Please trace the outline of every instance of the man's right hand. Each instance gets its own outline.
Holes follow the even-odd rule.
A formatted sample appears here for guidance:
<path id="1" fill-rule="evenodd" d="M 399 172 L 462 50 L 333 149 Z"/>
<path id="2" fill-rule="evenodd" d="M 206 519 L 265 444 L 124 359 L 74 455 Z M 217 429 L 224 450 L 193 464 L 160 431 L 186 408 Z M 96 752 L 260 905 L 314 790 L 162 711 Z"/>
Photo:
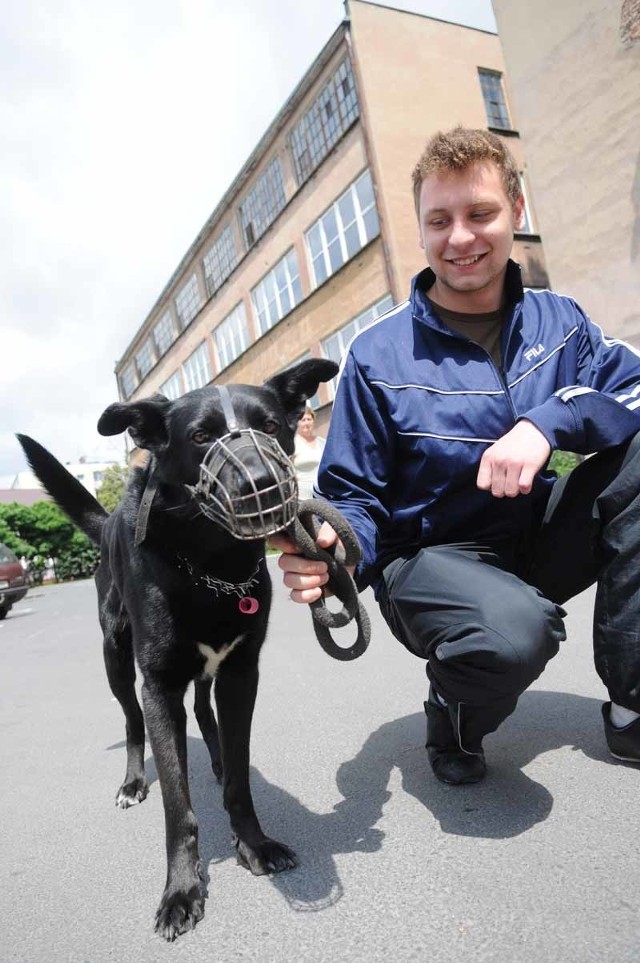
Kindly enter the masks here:
<path id="1" fill-rule="evenodd" d="M 293 541 L 284 534 L 275 534 L 268 541 L 269 545 L 282 553 L 278 561 L 278 565 L 284 573 L 283 580 L 284 584 L 290 591 L 290 598 L 295 602 L 309 604 L 318 600 L 323 596 L 323 586 L 329 581 L 328 568 L 325 562 L 307 559 L 299 553 L 299 549 Z M 325 521 L 320 528 L 316 540 L 319 547 L 327 549 L 339 540 L 336 531 Z M 350 565 L 349 570 L 353 573 L 355 567 Z"/>

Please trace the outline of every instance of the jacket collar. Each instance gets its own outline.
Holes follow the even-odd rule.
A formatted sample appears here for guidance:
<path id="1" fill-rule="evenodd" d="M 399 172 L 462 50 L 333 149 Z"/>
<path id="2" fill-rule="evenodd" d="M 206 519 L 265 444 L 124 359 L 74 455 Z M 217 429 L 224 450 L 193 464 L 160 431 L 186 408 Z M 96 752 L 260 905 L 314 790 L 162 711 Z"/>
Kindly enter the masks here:
<path id="1" fill-rule="evenodd" d="M 435 275 L 431 268 L 427 267 L 412 279 L 410 300 L 414 317 L 440 330 L 451 332 L 440 320 L 432 309 L 427 293 L 435 281 Z M 522 302 L 524 295 L 520 265 L 510 258 L 507 263 L 507 268 L 505 281 L 506 307 L 512 309 L 507 311 L 506 318 L 513 317 L 513 310 L 517 304 Z"/>

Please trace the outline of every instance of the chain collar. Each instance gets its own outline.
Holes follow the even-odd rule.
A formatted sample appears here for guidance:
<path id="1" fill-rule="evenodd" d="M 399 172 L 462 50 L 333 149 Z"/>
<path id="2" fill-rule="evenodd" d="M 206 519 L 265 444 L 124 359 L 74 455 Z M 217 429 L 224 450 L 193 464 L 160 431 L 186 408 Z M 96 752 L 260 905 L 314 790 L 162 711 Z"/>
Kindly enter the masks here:
<path id="1" fill-rule="evenodd" d="M 248 580 L 240 583 L 232 583 L 215 577 L 207 573 L 197 571 L 191 562 L 183 556 L 178 555 L 178 568 L 186 570 L 195 583 L 200 583 L 215 592 L 216 596 L 225 595 L 235 595 L 241 598 L 248 595 L 251 589 L 259 584 L 259 574 L 261 561 L 259 561 L 257 567 Z"/>

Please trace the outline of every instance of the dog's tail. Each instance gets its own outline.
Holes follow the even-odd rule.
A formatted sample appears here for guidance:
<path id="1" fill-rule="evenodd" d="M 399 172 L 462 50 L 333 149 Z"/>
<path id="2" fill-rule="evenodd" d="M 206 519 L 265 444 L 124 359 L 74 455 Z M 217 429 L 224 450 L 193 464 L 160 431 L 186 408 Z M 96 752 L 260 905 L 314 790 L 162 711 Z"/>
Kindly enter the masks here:
<path id="1" fill-rule="evenodd" d="M 33 471 L 49 494 L 70 519 L 96 544 L 100 545 L 101 533 L 108 513 L 77 479 L 48 451 L 29 436 L 17 434 L 17 438 Z"/>

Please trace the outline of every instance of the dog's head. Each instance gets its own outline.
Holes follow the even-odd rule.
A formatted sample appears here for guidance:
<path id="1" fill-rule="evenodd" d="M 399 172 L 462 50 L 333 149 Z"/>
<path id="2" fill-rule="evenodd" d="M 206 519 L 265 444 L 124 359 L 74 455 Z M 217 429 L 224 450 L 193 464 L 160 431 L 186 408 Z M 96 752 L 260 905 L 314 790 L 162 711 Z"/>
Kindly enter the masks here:
<path id="1" fill-rule="evenodd" d="M 334 362 L 323 359 L 308 359 L 267 381 L 262 387 L 231 385 L 227 387 L 229 407 L 217 387 L 197 389 L 172 402 L 160 394 L 135 402 L 113 404 L 105 410 L 98 422 L 98 431 L 104 435 L 118 434 L 127 429 L 136 445 L 150 451 L 154 457 L 156 478 L 166 484 L 186 486 L 196 495 L 203 511 L 240 538 L 256 538 L 282 527 L 290 520 L 284 509 L 295 496 L 295 480 L 288 457 L 294 450 L 294 433 L 306 401 L 316 392 L 320 382 L 329 380 L 339 370 Z"/>

